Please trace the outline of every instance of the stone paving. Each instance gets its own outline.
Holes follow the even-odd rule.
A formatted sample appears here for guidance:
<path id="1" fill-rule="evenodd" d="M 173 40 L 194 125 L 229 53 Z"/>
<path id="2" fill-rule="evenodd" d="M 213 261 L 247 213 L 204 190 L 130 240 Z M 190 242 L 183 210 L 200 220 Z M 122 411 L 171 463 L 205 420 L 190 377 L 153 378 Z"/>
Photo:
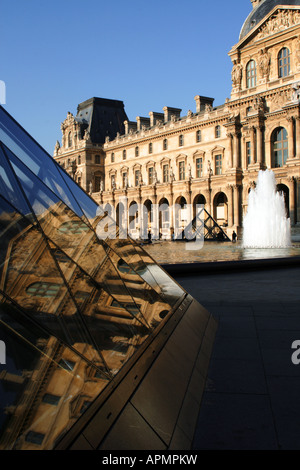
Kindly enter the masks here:
<path id="1" fill-rule="evenodd" d="M 225 272 L 184 276 L 176 275 L 176 280 L 197 300 L 212 313 L 219 323 L 215 342 L 193 444 L 194 450 L 211 449 L 257 450 L 262 449 L 300 449 L 300 365 L 293 364 L 292 359 L 293 350 L 291 346 L 294 340 L 300 340 L 300 267 L 282 267 L 245 272 L 229 270 Z"/>

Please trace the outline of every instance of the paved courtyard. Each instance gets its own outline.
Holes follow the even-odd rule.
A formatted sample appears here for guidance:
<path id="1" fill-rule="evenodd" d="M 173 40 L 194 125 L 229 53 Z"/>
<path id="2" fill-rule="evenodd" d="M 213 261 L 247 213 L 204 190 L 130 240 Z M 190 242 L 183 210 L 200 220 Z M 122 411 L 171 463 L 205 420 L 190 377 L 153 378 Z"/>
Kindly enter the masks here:
<path id="1" fill-rule="evenodd" d="M 294 351 L 291 347 L 293 341 L 300 340 L 300 265 L 244 272 L 243 271 L 201 272 L 196 275 L 174 275 L 175 279 L 197 300 L 212 313 L 219 322 L 218 330 L 208 373 L 208 377 L 195 433 L 193 446 L 195 450 L 208 449 L 300 449 L 300 365 L 293 364 L 292 355 Z"/>

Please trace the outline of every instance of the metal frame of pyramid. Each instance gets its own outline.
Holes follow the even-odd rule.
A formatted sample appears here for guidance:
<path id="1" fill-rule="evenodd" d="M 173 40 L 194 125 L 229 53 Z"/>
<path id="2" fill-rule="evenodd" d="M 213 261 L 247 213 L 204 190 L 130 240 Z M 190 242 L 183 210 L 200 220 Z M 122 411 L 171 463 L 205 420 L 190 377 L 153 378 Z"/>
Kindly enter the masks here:
<path id="1" fill-rule="evenodd" d="M 145 377 L 154 370 L 168 339 L 174 334 L 187 311 L 199 327 L 199 337 L 194 339 L 198 351 L 187 370 L 194 364 L 207 333 L 211 346 L 215 324 L 208 313 L 196 302 L 133 240 L 120 238 L 100 240 L 97 234 L 97 226 L 105 217 L 97 212 L 97 205 L 18 123 L 0 106 L 0 341 L 5 347 L 5 357 L 0 364 L 0 449 L 41 449 L 68 448 L 77 442 L 77 448 L 86 446 L 87 438 L 83 436 L 101 409 L 108 413 L 98 424 L 97 439 L 88 437 L 90 448 L 98 448 L 111 427 L 128 404 L 129 397 L 142 385 Z M 171 439 L 161 436 L 159 441 L 168 447 Z M 176 348 L 177 352 L 183 347 L 181 338 Z M 158 394 L 159 402 L 165 405 L 163 397 Z M 174 364 L 175 374 L 178 359 Z M 184 397 L 181 393 L 180 406 Z"/>

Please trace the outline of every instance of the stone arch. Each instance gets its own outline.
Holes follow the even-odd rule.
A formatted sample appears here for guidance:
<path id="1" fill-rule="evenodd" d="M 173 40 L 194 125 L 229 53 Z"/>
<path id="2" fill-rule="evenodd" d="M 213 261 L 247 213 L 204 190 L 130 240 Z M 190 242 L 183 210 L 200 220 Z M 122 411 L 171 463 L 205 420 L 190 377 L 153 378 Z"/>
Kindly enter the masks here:
<path id="1" fill-rule="evenodd" d="M 158 220 L 159 238 L 166 239 L 170 239 L 171 237 L 171 231 L 170 233 L 171 225 L 171 211 L 168 199 L 166 197 L 162 197 L 159 201 L 158 206 L 158 212 L 159 210 L 158 216 Z"/>
<path id="2" fill-rule="evenodd" d="M 126 229 L 127 223 L 127 208 L 124 203 L 125 202 L 119 201 L 116 207 L 116 221 L 120 228 Z"/>
<path id="3" fill-rule="evenodd" d="M 128 208 L 128 212 L 129 234 L 132 238 L 136 239 L 140 237 L 139 228 L 140 230 L 140 208 L 138 204 L 134 199 L 133 201 L 131 201 Z"/>
<path id="4" fill-rule="evenodd" d="M 190 217 L 190 214 L 188 214 L 188 206 L 187 201 L 185 197 L 181 195 L 180 195 L 175 199 L 175 204 L 173 209 L 174 231 L 174 235 L 175 239 L 182 234 L 182 232 L 186 225 Z"/>
<path id="5" fill-rule="evenodd" d="M 213 201 L 213 217 L 218 224 L 224 226 L 228 224 L 228 201 L 227 197 L 225 193 L 221 191 L 220 191 L 215 194 Z"/>
<path id="6" fill-rule="evenodd" d="M 203 205 L 205 209 L 205 207 L 207 202 L 205 196 L 202 194 L 200 193 L 196 195 L 193 200 L 193 217 L 195 217 L 196 213 L 196 206 L 199 205 Z"/>
<path id="7" fill-rule="evenodd" d="M 283 195 L 284 197 L 286 212 L 287 217 L 289 218 L 290 216 L 290 192 L 288 186 L 282 183 L 278 183 L 280 184 L 277 184 L 277 191 Z"/>

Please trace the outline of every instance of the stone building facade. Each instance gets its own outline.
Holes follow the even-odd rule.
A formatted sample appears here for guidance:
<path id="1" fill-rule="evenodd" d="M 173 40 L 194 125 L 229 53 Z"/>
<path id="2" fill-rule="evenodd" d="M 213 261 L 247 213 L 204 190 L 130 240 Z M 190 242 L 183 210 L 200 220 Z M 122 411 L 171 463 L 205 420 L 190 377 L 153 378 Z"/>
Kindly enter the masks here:
<path id="1" fill-rule="evenodd" d="M 300 223 L 300 8 L 300 0 L 252 0 L 253 8 L 242 28 L 238 43 L 228 52 L 232 62 L 232 86 L 231 95 L 223 105 L 214 107 L 214 98 L 195 95 L 195 111 L 189 111 L 186 116 L 181 116 L 181 109 L 166 106 L 159 112 L 149 112 L 149 117 L 136 117 L 136 123 L 128 120 L 121 102 L 117 102 L 117 108 L 109 108 L 111 119 L 101 122 L 101 100 L 97 98 L 99 107 L 98 114 L 86 114 L 84 134 L 82 116 L 87 103 L 79 105 L 76 118 L 70 112 L 62 125 L 63 139 L 62 147 L 58 142 L 53 155 L 88 193 L 99 203 L 112 205 L 119 214 L 123 204 L 127 210 L 132 206 L 141 204 L 149 210 L 148 225 L 151 226 L 151 208 L 155 204 L 172 207 L 177 203 L 183 210 L 186 204 L 204 204 L 205 208 L 230 237 L 233 230 L 240 231 L 247 205 L 249 191 L 255 185 L 259 170 L 269 168 L 274 171 L 278 187 L 285 195 L 287 212 L 293 226 Z M 174 217 L 171 212 L 160 217 L 159 226 L 163 234 L 164 227 L 174 225 Z M 90 130 L 96 128 L 104 130 L 97 141 L 91 137 Z M 137 214 L 130 227 L 139 229 L 140 221 Z M 108 105 L 116 106 L 114 100 L 102 100 Z"/>

